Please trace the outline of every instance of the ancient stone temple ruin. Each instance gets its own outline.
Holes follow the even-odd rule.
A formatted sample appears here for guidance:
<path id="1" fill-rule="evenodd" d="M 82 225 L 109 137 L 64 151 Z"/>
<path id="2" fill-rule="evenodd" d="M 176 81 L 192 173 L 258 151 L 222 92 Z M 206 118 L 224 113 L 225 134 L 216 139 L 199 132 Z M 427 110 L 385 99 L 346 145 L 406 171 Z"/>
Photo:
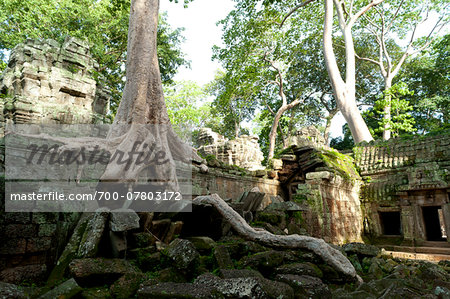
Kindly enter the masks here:
<path id="1" fill-rule="evenodd" d="M 410 275 L 415 283 L 417 276 L 431 284 L 417 286 L 413 291 L 432 290 L 437 297 L 441 291 L 434 283 L 449 276 L 436 265 L 402 263 L 392 257 L 420 258 L 435 261 L 449 259 L 450 253 L 450 184 L 450 133 L 444 133 L 440 136 L 419 137 L 409 140 L 396 139 L 356 146 L 351 153 L 344 154 L 326 146 L 321 133 L 313 127 L 300 129 L 289 141 L 290 145 L 265 167 L 261 164 L 263 157 L 256 137 L 242 136 L 231 141 L 209 129 L 202 129 L 199 135 L 199 152 L 207 165 L 187 165 L 192 174 L 192 197 L 218 194 L 226 206 L 256 230 L 263 229 L 275 235 L 303 235 L 321 238 L 345 254 L 360 275 L 367 274 L 366 281 L 357 291 L 353 281 L 341 289 L 341 298 L 394 297 L 407 288 L 398 282 Z M 310 251 L 284 250 L 239 238 L 234 229 L 211 204 L 194 203 L 192 213 L 124 213 L 99 209 L 94 213 L 4 213 L 4 198 L 0 203 L 0 298 L 4 283 L 47 282 L 44 298 L 72 295 L 107 297 L 113 294 L 115 298 L 186 296 L 218 292 L 228 298 L 279 298 L 280 292 L 286 292 L 286 298 L 310 297 L 325 298 L 334 297 L 326 284 L 344 284 L 347 279 Z M 15 48 L 0 82 L 1 102 L 0 118 L 3 122 L 26 123 L 96 123 L 107 113 L 108 92 L 98 87 L 91 76 L 96 66 L 85 43 L 69 38 L 62 45 L 49 41 L 28 42 Z M 387 286 L 387 274 L 393 282 Z"/>
<path id="2" fill-rule="evenodd" d="M 449 198 L 450 184 L 450 136 L 446 134 L 441 136 L 423 137 L 417 137 L 413 139 L 394 139 L 387 142 L 354 148 L 355 161 L 365 182 L 361 195 L 361 200 L 364 216 L 365 235 L 373 242 L 385 245 L 391 244 L 386 248 L 422 253 L 449 253 L 444 248 L 450 248 L 450 202 Z"/>
<path id="3" fill-rule="evenodd" d="M 10 59 L 7 67 L 0 76 L 0 122 L 2 130 L 6 122 L 22 124 L 27 123 L 49 124 L 94 123 L 102 122 L 108 112 L 110 94 L 108 90 L 96 84 L 93 75 L 99 66 L 91 56 L 86 43 L 73 38 L 67 38 L 62 45 L 53 40 L 29 40 L 15 47 L 11 52 Z M 78 213 L 4 213 L 4 200 L 0 204 L 0 280 L 16 282 L 26 280 L 43 279 L 65 246 L 68 238 L 80 216 Z M 0 160 L 3 162 L 3 148 Z"/>
<path id="4" fill-rule="evenodd" d="M 28 40 L 24 43 L 16 46 L 11 52 L 9 62 L 0 79 L 0 122 L 9 121 L 15 123 L 60 123 L 64 124 L 81 123 L 94 123 L 103 121 L 109 106 L 109 97 L 108 90 L 101 86 L 98 86 L 93 76 L 98 68 L 98 64 L 94 60 L 90 54 L 88 45 L 84 42 L 73 38 L 67 38 L 62 45 L 53 40 Z"/>
<path id="5" fill-rule="evenodd" d="M 208 128 L 200 129 L 198 140 L 199 146 L 198 152 L 204 156 L 213 155 L 220 161 L 229 165 L 234 165 L 249 170 L 259 170 L 264 169 L 261 163 L 264 158 L 258 143 L 258 137 L 243 135 L 235 139 L 230 140 L 214 132 Z"/>

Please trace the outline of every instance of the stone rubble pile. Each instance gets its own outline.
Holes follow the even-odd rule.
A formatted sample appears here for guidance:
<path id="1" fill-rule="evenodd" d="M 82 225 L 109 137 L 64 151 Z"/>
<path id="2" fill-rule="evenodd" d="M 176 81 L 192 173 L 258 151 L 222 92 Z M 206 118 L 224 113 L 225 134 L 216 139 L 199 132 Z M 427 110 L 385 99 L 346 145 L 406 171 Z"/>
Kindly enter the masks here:
<path id="1" fill-rule="evenodd" d="M 216 235 L 193 228 L 187 215 L 194 216 L 202 226 L 213 226 L 206 220 L 214 221 L 218 216 L 194 206 L 193 213 L 138 213 L 121 209 L 110 211 L 102 207 L 95 213 L 82 217 L 65 250 L 45 285 L 22 288 L 12 284 L 0 282 L 0 298 L 208 298 L 411 298 L 415 297 L 432 298 L 447 298 L 450 294 L 450 266 L 447 260 L 438 265 L 426 262 L 395 259 L 386 254 L 376 246 L 359 243 L 350 243 L 343 246 L 334 246 L 347 256 L 364 281 L 360 285 L 341 276 L 317 255 L 307 250 L 300 250 L 272 248 L 239 237 L 231 230 L 222 230 Z M 295 214 L 302 211 L 302 207 L 293 203 L 274 202 L 262 211 L 251 209 L 255 220 L 250 223 L 256 227 L 265 223 L 271 225 L 265 228 L 276 234 L 296 233 L 288 226 L 293 219 L 298 219 Z M 259 198 L 247 196 L 258 193 L 256 189 L 245 193 L 240 197 L 260 203 Z M 124 242 L 123 251 L 117 252 L 115 242 Z M 300 223 L 291 223 L 298 228 Z M 89 252 L 79 248 L 90 248 Z M 203 203 L 197 205 L 209 208 Z M 111 233 L 118 234 L 114 238 Z"/>

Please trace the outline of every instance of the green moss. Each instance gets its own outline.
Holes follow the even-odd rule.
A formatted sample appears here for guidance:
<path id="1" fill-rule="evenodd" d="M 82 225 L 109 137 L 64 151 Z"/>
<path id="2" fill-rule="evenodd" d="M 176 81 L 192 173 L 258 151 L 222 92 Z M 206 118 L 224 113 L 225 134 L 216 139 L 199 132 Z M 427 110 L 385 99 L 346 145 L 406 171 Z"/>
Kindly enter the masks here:
<path id="1" fill-rule="evenodd" d="M 274 158 L 279 159 L 281 156 L 289 154 L 294 154 L 293 149 L 294 147 L 295 149 L 295 146 L 291 146 L 278 152 L 274 154 Z"/>
<path id="2" fill-rule="evenodd" d="M 260 227 L 264 226 L 265 222 L 261 221 L 253 221 L 249 224 L 253 227 Z"/>
<path id="3" fill-rule="evenodd" d="M 295 218 L 297 223 L 300 224 L 301 227 L 305 227 L 304 226 L 306 222 L 304 218 L 303 219 L 303 215 L 302 212 L 298 211 L 294 212 L 293 211 L 292 217 Z"/>
<path id="4" fill-rule="evenodd" d="M 318 157 L 325 162 L 326 165 L 332 169 L 341 176 L 346 179 L 350 181 L 354 181 L 356 179 L 360 179 L 360 177 L 354 163 L 354 159 L 349 156 L 340 153 L 335 150 L 327 150 L 323 149 L 317 153 Z"/>

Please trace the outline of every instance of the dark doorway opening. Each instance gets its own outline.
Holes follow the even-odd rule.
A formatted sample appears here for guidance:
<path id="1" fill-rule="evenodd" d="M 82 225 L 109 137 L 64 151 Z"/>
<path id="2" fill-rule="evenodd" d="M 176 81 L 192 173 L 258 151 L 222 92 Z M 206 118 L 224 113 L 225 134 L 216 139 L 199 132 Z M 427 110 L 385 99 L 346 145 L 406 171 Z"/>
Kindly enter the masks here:
<path id="1" fill-rule="evenodd" d="M 401 223 L 401 216 L 399 211 L 393 211 L 389 212 L 379 212 L 380 219 L 382 230 L 384 235 L 400 235 L 402 234 Z"/>
<path id="2" fill-rule="evenodd" d="M 422 207 L 423 216 L 425 227 L 427 241 L 446 241 L 446 237 L 445 226 L 443 222 L 442 211 L 441 206 L 433 206 L 429 207 Z"/>

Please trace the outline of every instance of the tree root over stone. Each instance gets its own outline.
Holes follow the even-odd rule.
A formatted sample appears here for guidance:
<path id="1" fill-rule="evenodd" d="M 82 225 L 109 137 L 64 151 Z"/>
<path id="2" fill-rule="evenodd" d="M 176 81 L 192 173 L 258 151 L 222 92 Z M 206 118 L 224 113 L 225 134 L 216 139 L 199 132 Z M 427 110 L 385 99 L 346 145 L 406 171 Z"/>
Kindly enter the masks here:
<path id="1" fill-rule="evenodd" d="M 316 238 L 307 236 L 303 236 L 295 234 L 291 235 L 275 235 L 264 230 L 256 230 L 249 225 L 241 216 L 216 194 L 208 196 L 201 196 L 194 199 L 192 203 L 214 206 L 227 222 L 234 228 L 237 233 L 246 239 L 260 243 L 267 246 L 273 247 L 295 249 L 301 248 L 309 250 L 320 256 L 323 260 L 337 271 L 345 276 L 347 279 L 355 281 L 362 282 L 362 280 L 349 260 L 338 250 L 332 247 L 323 240 Z"/>

